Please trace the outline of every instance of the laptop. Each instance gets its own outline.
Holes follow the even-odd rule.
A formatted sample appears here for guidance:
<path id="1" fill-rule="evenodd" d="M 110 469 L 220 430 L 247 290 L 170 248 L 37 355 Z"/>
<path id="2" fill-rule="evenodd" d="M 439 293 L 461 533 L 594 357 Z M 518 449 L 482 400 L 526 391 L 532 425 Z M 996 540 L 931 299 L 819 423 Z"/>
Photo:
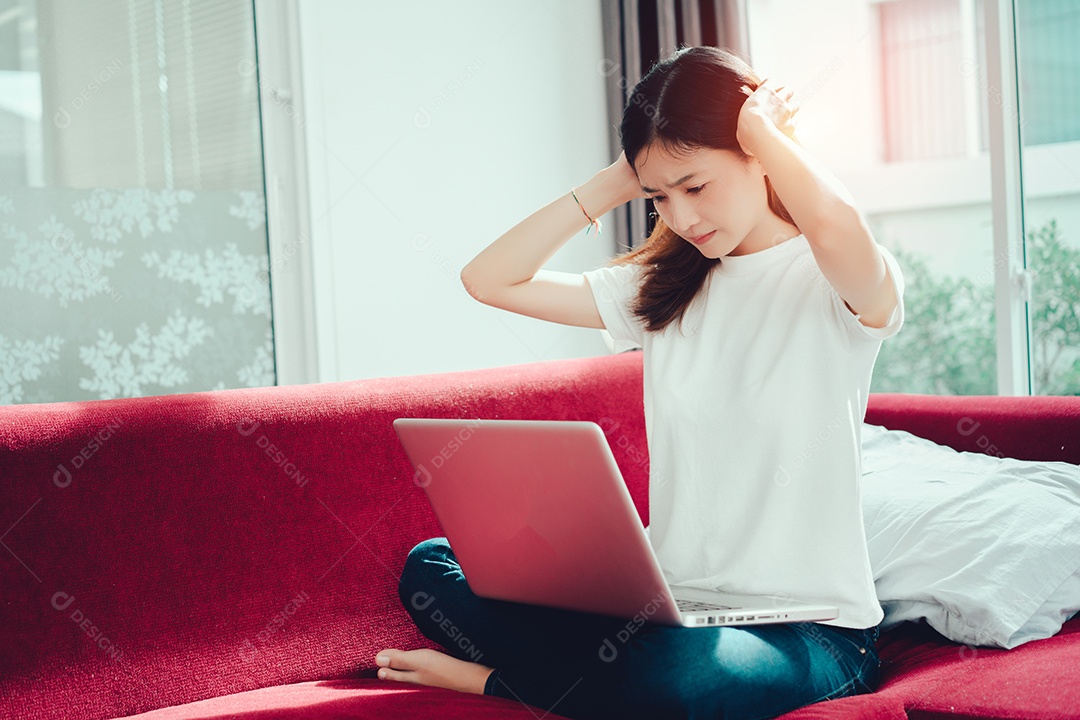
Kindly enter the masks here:
<path id="1" fill-rule="evenodd" d="M 703 627 L 826 620 L 838 617 L 838 607 L 781 597 L 731 594 L 722 590 L 668 585 L 600 425 L 590 421 L 398 418 L 392 424 L 415 470 L 413 481 L 424 490 L 472 591 L 478 596 L 676 626 Z"/>

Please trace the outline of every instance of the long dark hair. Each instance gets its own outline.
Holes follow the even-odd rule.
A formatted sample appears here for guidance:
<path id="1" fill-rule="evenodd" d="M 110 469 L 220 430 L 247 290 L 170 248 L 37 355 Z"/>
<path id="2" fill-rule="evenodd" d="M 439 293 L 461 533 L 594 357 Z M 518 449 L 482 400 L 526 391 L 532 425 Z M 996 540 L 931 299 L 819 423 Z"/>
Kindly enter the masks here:
<path id="1" fill-rule="evenodd" d="M 683 47 L 655 64 L 633 89 L 624 108 L 620 128 L 620 136 L 627 161 L 634 167 L 636 158 L 645 147 L 656 141 L 674 152 L 709 148 L 733 151 L 746 160 L 736 134 L 739 113 L 747 95 L 740 90 L 743 85 L 755 90 L 762 81 L 743 59 L 730 50 L 708 46 Z M 657 217 L 653 231 L 641 246 L 614 258 L 610 264 L 638 263 L 645 266 L 641 289 L 631 309 L 644 323 L 647 331 L 658 332 L 675 319 L 681 320 L 687 307 L 701 288 L 711 267 L 720 262 L 720 258 L 707 258 Z M 779 217 L 794 224 L 766 176 L 765 180 L 769 208 Z"/>

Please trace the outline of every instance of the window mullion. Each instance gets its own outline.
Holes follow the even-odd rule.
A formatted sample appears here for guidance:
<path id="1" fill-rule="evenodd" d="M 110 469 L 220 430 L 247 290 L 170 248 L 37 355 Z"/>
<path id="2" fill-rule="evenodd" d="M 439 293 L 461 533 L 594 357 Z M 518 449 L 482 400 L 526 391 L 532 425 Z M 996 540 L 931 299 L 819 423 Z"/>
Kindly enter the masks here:
<path id="1" fill-rule="evenodd" d="M 1028 308 L 1024 291 L 1024 272 L 1023 198 L 1014 0 L 986 0 L 985 41 L 987 60 L 989 148 L 990 152 L 994 249 L 997 380 L 999 395 L 1031 395 L 1032 386 L 1028 335 L 1029 331 Z"/>

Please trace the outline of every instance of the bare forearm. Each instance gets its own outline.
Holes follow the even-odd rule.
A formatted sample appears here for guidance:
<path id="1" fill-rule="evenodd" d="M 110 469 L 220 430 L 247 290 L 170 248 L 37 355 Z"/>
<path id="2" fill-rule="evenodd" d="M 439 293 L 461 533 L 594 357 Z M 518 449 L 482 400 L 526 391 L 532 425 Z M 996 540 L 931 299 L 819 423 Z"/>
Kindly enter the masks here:
<path id="1" fill-rule="evenodd" d="M 589 224 L 585 216 L 569 191 L 524 219 L 494 241 L 463 268 L 461 277 L 466 284 L 476 288 L 513 285 L 531 279 L 570 238 Z M 636 193 L 625 176 L 608 167 L 575 190 L 582 207 L 595 219 L 641 194 L 639 185 Z"/>
<path id="2" fill-rule="evenodd" d="M 762 164 L 777 194 L 794 221 L 810 242 L 821 241 L 838 237 L 852 238 L 865 234 L 865 224 L 849 191 L 830 171 L 807 151 L 771 123 L 763 123 L 753 133 L 747 145 Z"/>

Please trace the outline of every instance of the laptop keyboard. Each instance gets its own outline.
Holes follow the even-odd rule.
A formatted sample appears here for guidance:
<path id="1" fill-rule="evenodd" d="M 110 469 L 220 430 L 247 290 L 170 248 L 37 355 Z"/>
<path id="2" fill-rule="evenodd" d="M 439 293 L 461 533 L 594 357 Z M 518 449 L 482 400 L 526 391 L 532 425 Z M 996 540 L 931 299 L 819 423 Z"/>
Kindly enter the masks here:
<path id="1" fill-rule="evenodd" d="M 690 611 L 688 612 L 701 611 L 730 610 L 738 608 L 727 606 L 711 603 L 680 599 L 676 599 L 677 608 L 681 611 Z"/>

